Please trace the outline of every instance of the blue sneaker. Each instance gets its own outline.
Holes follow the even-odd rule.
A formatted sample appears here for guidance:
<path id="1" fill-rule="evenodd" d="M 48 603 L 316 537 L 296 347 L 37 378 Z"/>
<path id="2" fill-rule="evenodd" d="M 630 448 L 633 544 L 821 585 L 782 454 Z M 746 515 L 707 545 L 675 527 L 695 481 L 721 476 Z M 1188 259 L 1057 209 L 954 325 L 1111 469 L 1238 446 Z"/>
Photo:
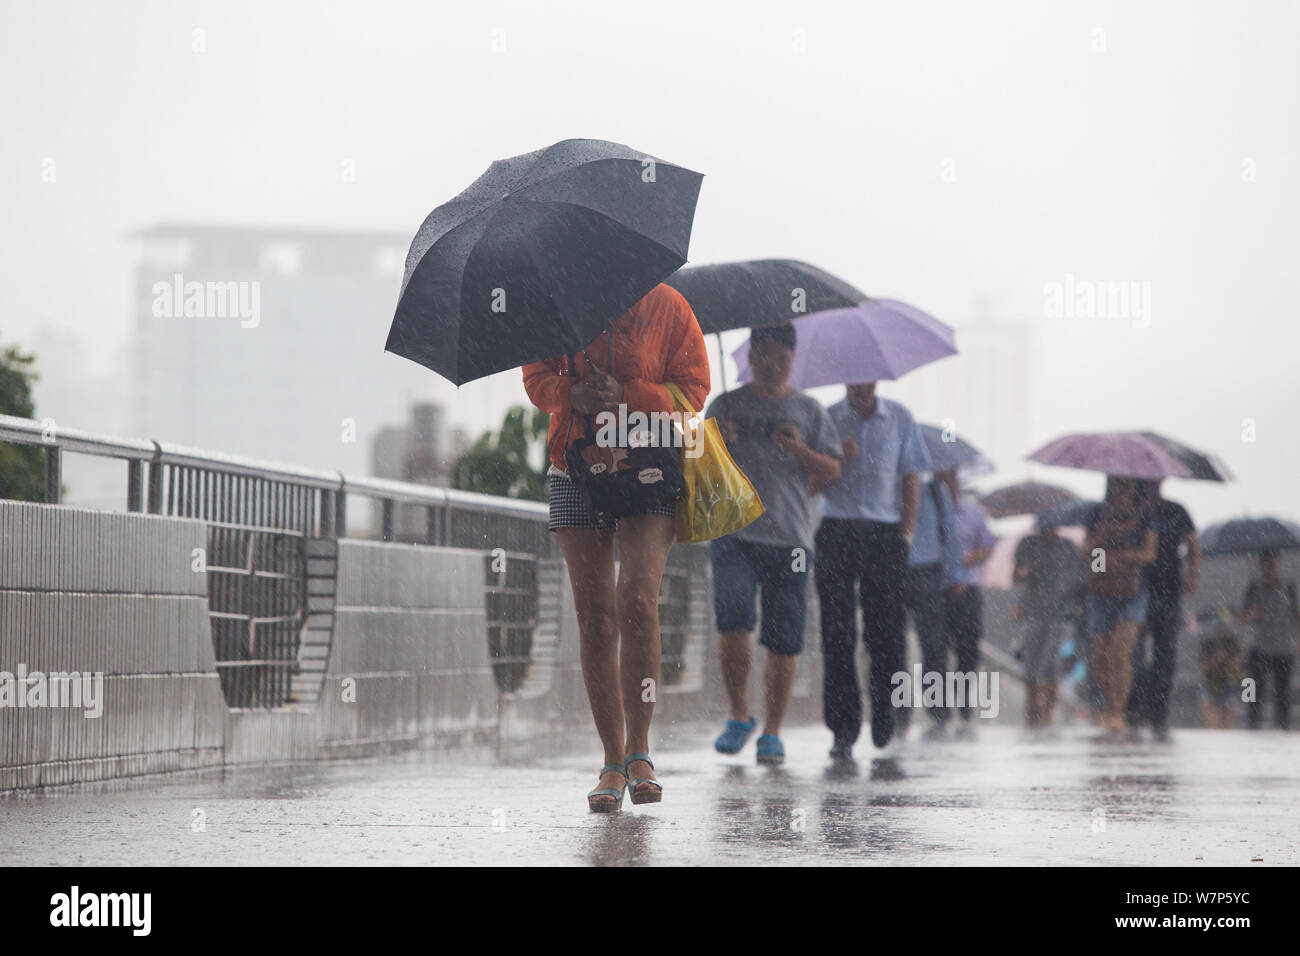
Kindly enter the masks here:
<path id="1" fill-rule="evenodd" d="M 779 737 L 773 734 L 763 734 L 757 739 L 757 760 L 759 764 L 774 765 L 779 765 L 784 762 L 785 756 L 783 745 Z"/>
<path id="2" fill-rule="evenodd" d="M 736 754 L 743 748 L 756 725 L 756 718 L 751 716 L 748 723 L 730 719 L 726 722 L 725 731 L 715 740 L 715 748 L 718 752 L 726 754 Z"/>

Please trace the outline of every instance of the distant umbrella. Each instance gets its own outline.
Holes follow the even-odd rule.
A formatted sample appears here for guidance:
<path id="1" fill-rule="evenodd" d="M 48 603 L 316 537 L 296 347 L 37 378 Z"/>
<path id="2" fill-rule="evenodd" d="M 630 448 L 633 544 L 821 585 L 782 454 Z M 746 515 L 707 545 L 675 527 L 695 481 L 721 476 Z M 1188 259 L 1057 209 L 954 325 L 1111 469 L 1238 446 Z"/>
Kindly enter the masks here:
<path id="1" fill-rule="evenodd" d="M 920 310 L 896 300 L 872 299 L 853 307 L 818 312 L 793 321 L 797 340 L 789 385 L 803 389 L 825 385 L 866 383 L 896 379 L 919 367 L 957 353 L 954 329 Z M 741 382 L 753 379 L 748 360 L 749 345 L 747 341 L 732 353 L 739 367 Z"/>
<path id="2" fill-rule="evenodd" d="M 1037 516 L 1036 523 L 1039 529 L 1081 526 L 1086 526 L 1094 510 L 1100 506 L 1100 502 L 1089 500 L 1079 500 L 1068 504 L 1045 510 Z"/>
<path id="3" fill-rule="evenodd" d="M 1208 527 L 1199 535 L 1202 552 L 1207 555 L 1224 554 L 1244 554 L 1257 553 L 1266 549 L 1289 550 L 1300 549 L 1300 527 L 1291 522 L 1269 517 L 1234 519 Z"/>
<path id="4" fill-rule="evenodd" d="M 416 235 L 408 254 L 402 290 L 385 349 L 428 367 L 457 385 L 498 372 L 582 348 L 685 262 L 702 175 L 620 145 L 599 140 L 570 139 L 544 149 L 495 162 L 463 192 L 431 212 Z"/>
<path id="5" fill-rule="evenodd" d="M 970 443 L 954 435 L 950 439 L 945 436 L 945 430 L 929 424 L 919 424 L 918 426 L 931 460 L 933 472 L 951 469 L 960 469 L 965 477 L 971 477 L 982 474 L 986 474 L 994 470 L 994 463 Z"/>
<path id="6" fill-rule="evenodd" d="M 993 518 L 1004 518 L 1019 515 L 1038 514 L 1049 509 L 1079 502 L 1078 496 L 1063 487 L 1041 482 L 1025 481 L 1003 487 L 987 495 L 980 501 Z"/>
<path id="7" fill-rule="evenodd" d="M 691 306 L 704 333 L 716 333 L 731 329 L 782 324 L 824 310 L 851 307 L 866 299 L 866 294 L 837 276 L 804 262 L 788 259 L 766 259 L 691 266 L 682 269 L 663 281 L 680 292 Z"/>
<path id="8" fill-rule="evenodd" d="M 1210 464 L 1210 459 L 1178 443 L 1151 432 L 1074 433 L 1057 439 L 1028 456 L 1029 460 L 1053 466 L 1101 472 L 1110 476 L 1157 480 L 1169 477 L 1222 481 L 1224 477 L 1212 466 L 1208 472 L 1203 465 Z"/>

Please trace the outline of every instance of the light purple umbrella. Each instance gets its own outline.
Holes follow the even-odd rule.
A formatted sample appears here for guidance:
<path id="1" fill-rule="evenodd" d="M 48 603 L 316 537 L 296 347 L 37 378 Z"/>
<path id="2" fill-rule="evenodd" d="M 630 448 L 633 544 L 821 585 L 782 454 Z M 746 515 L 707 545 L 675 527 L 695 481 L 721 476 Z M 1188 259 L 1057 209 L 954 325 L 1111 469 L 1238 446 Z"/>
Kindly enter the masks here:
<path id="1" fill-rule="evenodd" d="M 1207 478 L 1160 436 L 1152 433 L 1120 432 L 1116 433 L 1079 433 L 1058 438 L 1028 456 L 1029 460 L 1047 465 L 1100 472 L 1113 476 L 1157 480 L 1168 477 L 1189 478 Z M 1210 480 L 1224 480 L 1217 477 Z"/>
<path id="2" fill-rule="evenodd" d="M 839 384 L 856 384 L 895 379 L 923 365 L 957 353 L 954 329 L 907 303 L 886 299 L 871 299 L 851 308 L 831 309 L 813 313 L 793 321 L 796 337 L 796 347 L 789 384 L 800 389 Z M 745 342 L 731 354 L 738 365 L 740 382 L 753 380 L 748 360 L 749 343 Z"/>

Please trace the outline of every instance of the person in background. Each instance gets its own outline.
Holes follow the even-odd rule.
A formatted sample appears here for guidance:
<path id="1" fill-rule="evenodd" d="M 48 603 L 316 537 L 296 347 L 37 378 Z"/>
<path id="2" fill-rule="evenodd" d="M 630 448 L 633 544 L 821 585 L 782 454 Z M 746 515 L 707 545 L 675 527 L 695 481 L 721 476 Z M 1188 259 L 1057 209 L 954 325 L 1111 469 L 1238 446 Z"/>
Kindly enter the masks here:
<path id="1" fill-rule="evenodd" d="M 861 602 L 864 641 L 870 656 L 869 689 L 872 740 L 878 748 L 886 746 L 893 735 L 896 722 L 891 703 L 892 675 L 903 669 L 906 625 L 902 597 L 908 552 L 913 538 L 919 503 L 919 474 L 931 470 L 931 462 L 913 417 L 903 405 L 876 395 L 876 383 L 847 385 L 845 398 L 827 410 L 842 442 L 842 476 L 824 491 L 821 523 L 814 540 L 817 551 L 815 578 L 821 612 L 824 682 L 824 718 L 834 737 L 831 756 L 846 760 L 861 730 L 862 706 L 856 664 L 856 605 Z"/>
<path id="2" fill-rule="evenodd" d="M 1258 557 L 1259 575 L 1250 581 L 1244 594 L 1240 619 L 1251 625 L 1254 640 L 1247 660 L 1247 676 L 1254 679 L 1257 695 L 1248 712 L 1248 726 L 1257 730 L 1262 724 L 1263 712 L 1271 683 L 1276 726 L 1282 730 L 1289 729 L 1290 685 L 1297 649 L 1297 636 L 1300 623 L 1300 606 L 1297 601 L 1297 586 L 1294 580 L 1282 581 L 1280 553 L 1275 549 L 1265 549 Z"/>
<path id="3" fill-rule="evenodd" d="M 1025 624 L 1023 660 L 1026 689 L 1026 725 L 1032 729 L 1050 725 L 1054 713 L 1061 667 L 1061 643 L 1070 626 L 1072 609 L 1079 599 L 1079 591 L 1085 580 L 1086 560 L 1074 543 L 1059 535 L 1056 528 L 1039 525 L 1035 533 L 1024 538 L 1016 545 L 1014 581 L 1022 586 L 1018 600 L 1012 609 L 1012 619 Z"/>
<path id="4" fill-rule="evenodd" d="M 1147 481 L 1147 494 L 1157 500 L 1156 519 L 1157 543 L 1156 559 L 1146 568 L 1145 582 L 1149 598 L 1146 615 L 1147 632 L 1151 635 L 1151 663 L 1146 666 L 1143 643 L 1140 638 L 1135 650 L 1136 663 L 1133 684 L 1126 710 L 1130 725 L 1148 724 L 1156 740 L 1167 741 L 1169 700 L 1175 675 L 1178 637 L 1182 623 L 1182 595 L 1195 592 L 1199 577 L 1201 557 L 1195 525 L 1184 506 L 1160 496 L 1160 481 Z M 1187 555 L 1186 572 L 1180 554 L 1184 549 Z"/>
<path id="5" fill-rule="evenodd" d="M 944 597 L 944 634 L 956 657 L 956 670 L 960 673 L 976 673 L 980 662 L 980 643 L 982 635 L 983 596 L 980 585 L 982 566 L 989 557 L 997 540 L 988 526 L 989 514 L 973 496 L 960 493 L 957 469 L 945 469 L 936 474 L 936 482 L 945 489 L 945 497 L 950 496 L 954 506 L 954 523 L 960 555 L 957 571 L 950 577 Z M 960 709 L 961 718 L 968 729 L 973 709 L 969 703 Z"/>
<path id="6" fill-rule="evenodd" d="M 948 667 L 948 642 L 944 627 L 944 596 L 946 587 L 957 578 L 961 567 L 961 552 L 955 525 L 955 513 L 952 498 L 936 480 L 921 480 L 914 535 L 909 550 L 903 597 L 904 608 L 911 613 L 921 651 L 923 675 L 933 672 L 944 674 Z M 949 716 L 948 708 L 941 705 L 926 708 L 932 720 L 927 736 L 941 736 Z M 896 716 L 900 725 L 906 725 L 908 713 L 905 709 Z"/>
<path id="7" fill-rule="evenodd" d="M 798 654 L 803 650 L 806 595 L 814 558 L 813 543 L 816 496 L 840 475 L 840 441 L 830 418 L 818 401 L 787 385 L 796 341 L 792 324 L 753 329 L 749 356 L 754 382 L 716 397 L 704 415 L 715 419 L 735 463 L 749 477 L 766 509 L 763 515 L 739 532 L 710 542 L 721 668 L 732 714 L 714 745 L 718 753 L 738 754 L 757 725 L 748 705 L 748 684 L 752 658 L 750 634 L 755 625 L 755 599 L 761 592 L 762 632 L 759 641 L 767 650 L 764 672 L 765 723 L 757 744 L 758 763 L 778 764 L 784 761 L 784 747 L 779 735 L 792 690 Z"/>
<path id="8" fill-rule="evenodd" d="M 1220 618 L 1211 631 L 1202 640 L 1200 646 L 1200 664 L 1203 676 L 1202 710 L 1204 727 L 1214 729 L 1231 729 L 1234 722 L 1233 706 L 1241 687 L 1242 673 L 1240 643 L 1231 626 L 1231 618 L 1226 608 L 1221 610 Z"/>
<path id="9" fill-rule="evenodd" d="M 1109 475 L 1105 499 L 1088 518 L 1085 549 L 1090 559 L 1085 615 L 1091 665 L 1104 701 L 1101 723 L 1111 741 L 1125 737 L 1125 709 L 1131 688 L 1133 647 L 1145 617 L 1148 600 L 1143 569 L 1156 558 L 1156 499 L 1151 490 L 1151 482 Z"/>

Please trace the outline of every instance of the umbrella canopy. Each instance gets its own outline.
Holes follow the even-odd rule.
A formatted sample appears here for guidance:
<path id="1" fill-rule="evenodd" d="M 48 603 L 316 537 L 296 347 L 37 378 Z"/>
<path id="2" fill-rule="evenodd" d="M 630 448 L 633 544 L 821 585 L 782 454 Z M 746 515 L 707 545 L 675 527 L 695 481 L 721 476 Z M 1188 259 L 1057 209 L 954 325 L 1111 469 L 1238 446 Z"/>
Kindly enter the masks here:
<path id="1" fill-rule="evenodd" d="M 693 266 L 682 269 L 663 281 L 681 293 L 691 306 L 704 333 L 716 333 L 735 328 L 768 326 L 791 321 L 807 314 L 838 308 L 851 307 L 866 299 L 866 294 L 842 279 L 807 263 L 789 259 L 768 259 Z"/>
<path id="2" fill-rule="evenodd" d="M 1170 438 L 1151 432 L 1143 432 L 1143 436 L 1158 443 L 1178 459 L 1192 472 L 1191 477 L 1195 479 L 1223 482 L 1233 480 L 1233 476 L 1225 464 L 1215 456 L 1197 451 Z"/>
<path id="3" fill-rule="evenodd" d="M 1223 477 L 1216 474 L 1211 478 L 1192 456 L 1210 463 L 1210 458 L 1162 436 L 1149 432 L 1074 433 L 1057 439 L 1028 456 L 1029 460 L 1060 467 L 1102 472 L 1110 476 L 1157 480 L 1169 477 L 1223 481 Z"/>
<path id="4" fill-rule="evenodd" d="M 702 175 L 620 145 L 599 140 L 571 139 L 537 151 L 494 162 L 472 185 L 428 216 L 413 240 L 407 259 L 401 294 L 385 349 L 428 367 L 458 385 L 490 374 L 582 348 L 685 262 Z"/>
<path id="5" fill-rule="evenodd" d="M 794 321 L 797 341 L 789 384 L 800 389 L 839 384 L 857 384 L 896 379 L 921 366 L 956 353 L 955 333 L 952 328 L 918 309 L 896 300 L 875 299 L 862 302 L 853 308 L 833 309 L 812 314 Z M 740 370 L 740 381 L 750 381 L 753 375 L 748 362 L 749 343 L 745 342 L 732 353 Z"/>
<path id="6" fill-rule="evenodd" d="M 1079 501 L 1078 496 L 1063 487 L 1041 482 L 1025 481 L 1003 487 L 988 494 L 980 501 L 993 518 L 1003 518 L 1020 515 L 1038 514 L 1049 509 L 1066 505 Z"/>
<path id="7" fill-rule="evenodd" d="M 1300 549 L 1300 526 L 1290 522 L 1269 517 L 1234 519 L 1208 527 L 1199 535 L 1202 552 L 1207 555 L 1256 553 L 1266 549 L 1289 550 Z"/>
<path id="8" fill-rule="evenodd" d="M 919 424 L 919 429 L 932 463 L 932 467 L 935 472 L 951 469 L 959 469 L 964 477 L 971 477 L 982 474 L 986 474 L 994 470 L 994 463 L 971 444 L 955 436 L 946 439 L 943 429 L 929 424 Z"/>
<path id="9" fill-rule="evenodd" d="M 1053 528 L 1086 526 L 1093 511 L 1100 506 L 1101 502 L 1089 500 L 1076 500 L 1076 501 L 1045 510 L 1038 515 L 1036 521 L 1037 527 L 1041 529 Z"/>

